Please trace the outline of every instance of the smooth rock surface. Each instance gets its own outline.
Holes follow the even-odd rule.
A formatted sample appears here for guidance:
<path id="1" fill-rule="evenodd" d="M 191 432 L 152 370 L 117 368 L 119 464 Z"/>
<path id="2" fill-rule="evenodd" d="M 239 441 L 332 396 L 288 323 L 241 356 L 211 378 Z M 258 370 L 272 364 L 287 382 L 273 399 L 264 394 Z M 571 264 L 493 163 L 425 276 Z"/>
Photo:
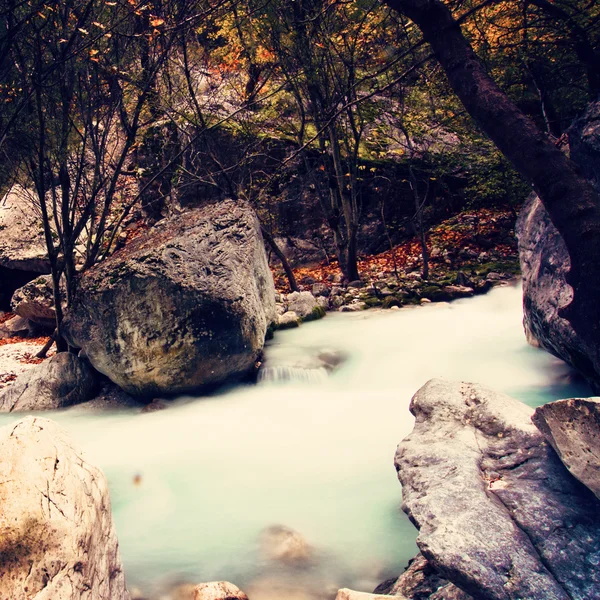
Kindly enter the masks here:
<path id="1" fill-rule="evenodd" d="M 600 499 L 600 398 L 574 398 L 552 402 L 537 408 L 532 418 L 535 424 L 555 450 L 563 463 L 575 477 L 590 489 Z"/>
<path id="2" fill-rule="evenodd" d="M 293 311 L 288 311 L 278 316 L 278 329 L 286 329 L 298 327 L 300 325 L 301 321 L 298 315 Z"/>
<path id="3" fill-rule="evenodd" d="M 248 205 L 229 200 L 188 211 L 163 222 L 106 260 L 86 272 L 81 280 L 73 306 L 65 321 L 66 336 L 73 346 L 83 348 L 93 366 L 130 394 L 142 396 L 176 395 L 242 377 L 252 369 L 262 350 L 268 326 L 276 320 L 273 282 L 267 261 L 257 217 Z"/>
<path id="4" fill-rule="evenodd" d="M 96 375 L 87 362 L 68 352 L 63 352 L 55 355 L 25 372 L 21 374 L 13 384 L 0 392 L 0 412 L 51 410 L 62 408 L 90 400 L 95 394 L 97 382 Z"/>
<path id="5" fill-rule="evenodd" d="M 201 584 L 195 587 L 193 593 L 193 600 L 248 600 L 248 596 L 234 584 L 227 582 L 211 582 Z"/>
<path id="6" fill-rule="evenodd" d="M 411 411 L 416 417 L 415 429 L 398 447 L 395 462 L 403 489 L 403 508 L 420 530 L 417 543 L 423 555 L 439 575 L 473 597 L 498 600 L 547 598 L 591 600 L 600 597 L 600 571 L 595 567 L 600 561 L 600 502 L 583 486 L 571 476 L 531 421 L 532 409 L 513 399 L 477 385 L 434 379 L 422 387 L 411 400 Z"/>
<path id="7" fill-rule="evenodd" d="M 128 600 L 111 511 L 107 482 L 102 472 L 88 463 L 64 431 L 47 419 L 28 417 L 0 430 L 0 503 L 2 507 L 0 514 L 0 598 L 15 600 Z"/>

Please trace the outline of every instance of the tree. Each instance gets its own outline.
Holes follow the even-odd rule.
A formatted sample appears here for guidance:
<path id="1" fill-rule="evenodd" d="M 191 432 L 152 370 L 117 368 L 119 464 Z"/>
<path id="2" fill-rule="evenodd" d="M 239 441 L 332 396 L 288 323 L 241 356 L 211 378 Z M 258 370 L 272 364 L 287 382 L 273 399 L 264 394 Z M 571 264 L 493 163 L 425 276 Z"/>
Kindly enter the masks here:
<path id="1" fill-rule="evenodd" d="M 576 165 L 523 114 L 491 78 L 465 38 L 459 24 L 450 11 L 440 0 L 385 0 L 386 4 L 412 20 L 419 28 L 445 72 L 452 87 L 472 117 L 537 192 L 553 223 L 564 239 L 572 263 L 567 279 L 573 290 L 573 300 L 562 312 L 585 345 L 591 362 L 590 370 L 600 375 L 600 278 L 596 276 L 600 254 L 600 198 L 598 193 L 582 175 Z"/>

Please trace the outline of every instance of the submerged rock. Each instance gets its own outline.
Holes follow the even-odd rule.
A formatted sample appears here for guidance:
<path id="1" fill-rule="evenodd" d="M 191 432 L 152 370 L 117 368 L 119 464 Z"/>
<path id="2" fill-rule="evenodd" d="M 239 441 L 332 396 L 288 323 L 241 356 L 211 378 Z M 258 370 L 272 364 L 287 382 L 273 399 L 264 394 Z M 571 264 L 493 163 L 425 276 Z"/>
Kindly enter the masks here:
<path id="1" fill-rule="evenodd" d="M 263 347 L 268 328 L 276 319 L 273 280 L 269 270 L 257 217 L 247 204 L 228 200 L 189 211 L 162 222 L 146 234 L 135 239 L 125 248 L 91 269 L 82 276 L 72 308 L 65 320 L 66 337 L 73 346 L 83 348 L 94 367 L 132 395 L 147 396 L 173 395 L 196 390 L 243 376 L 253 369 Z"/>
<path id="2" fill-rule="evenodd" d="M 61 352 L 21 374 L 13 384 L 0 392 L 0 412 L 30 411 L 59 409 L 90 400 L 95 394 L 97 382 L 96 375 L 87 362 L 68 352 Z"/>
<path id="3" fill-rule="evenodd" d="M 519 598 L 541 598 L 590 600 L 600 597 L 600 571 L 593 566 L 600 560 L 600 502 L 583 486 L 571 476 L 531 421 L 532 409 L 508 397 L 477 385 L 436 379 L 429 382 L 416 393 L 411 402 L 411 411 L 416 417 L 415 429 L 398 447 L 395 462 L 403 489 L 403 508 L 420 530 L 417 543 L 423 555 L 439 575 L 461 590 L 477 598 L 504 600 Z"/>
<path id="4" fill-rule="evenodd" d="M 549 403 L 536 409 L 532 420 L 555 450 L 563 463 L 575 477 L 590 489 L 600 499 L 600 398 L 574 398 Z"/>
<path id="5" fill-rule="evenodd" d="M 296 531 L 283 525 L 274 525 L 265 529 L 261 535 L 261 548 L 263 553 L 268 559 L 292 565 L 300 565 L 305 564 L 310 560 L 312 552 L 310 547 L 304 537 Z"/>
<path id="6" fill-rule="evenodd" d="M 50 420 L 28 417 L 23 420 L 0 429 L 0 482 L 0 501 L 2 508 L 0 515 L 0 597 L 9 599 L 68 600 L 128 600 L 115 530 L 112 518 L 107 482 L 102 472 L 85 461 L 78 449 L 63 430 Z"/>

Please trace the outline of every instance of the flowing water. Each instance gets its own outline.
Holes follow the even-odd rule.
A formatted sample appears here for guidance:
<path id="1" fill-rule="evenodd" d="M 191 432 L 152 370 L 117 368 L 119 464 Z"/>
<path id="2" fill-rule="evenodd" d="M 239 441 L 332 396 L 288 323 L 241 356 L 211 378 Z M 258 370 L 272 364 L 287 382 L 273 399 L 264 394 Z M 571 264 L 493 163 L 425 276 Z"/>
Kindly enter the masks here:
<path id="1" fill-rule="evenodd" d="M 590 395 L 564 364 L 544 352 L 527 346 L 522 332 L 520 287 L 507 286 L 475 299 L 397 310 L 329 314 L 324 320 L 277 334 L 266 350 L 265 368 L 258 384 L 233 386 L 207 398 L 182 398 L 162 411 L 140 415 L 139 410 L 89 414 L 82 406 L 49 415 L 67 428 L 108 476 L 122 557 L 129 584 L 141 588 L 148 598 L 168 598 L 166 591 L 178 583 L 226 579 L 252 592 L 252 600 L 326 598 L 340 586 L 369 591 L 382 580 L 398 574 L 416 552 L 416 532 L 400 509 L 401 491 L 392 461 L 397 443 L 411 431 L 413 422 L 408 407 L 412 394 L 431 377 L 439 376 L 483 383 L 534 405 L 562 397 Z M 311 547 L 313 560 L 301 567 L 276 564 L 266 556 L 260 542 L 262 530 L 277 523 L 300 531 Z M 0 418 L 1 425 L 17 418 L 8 414 Z"/>

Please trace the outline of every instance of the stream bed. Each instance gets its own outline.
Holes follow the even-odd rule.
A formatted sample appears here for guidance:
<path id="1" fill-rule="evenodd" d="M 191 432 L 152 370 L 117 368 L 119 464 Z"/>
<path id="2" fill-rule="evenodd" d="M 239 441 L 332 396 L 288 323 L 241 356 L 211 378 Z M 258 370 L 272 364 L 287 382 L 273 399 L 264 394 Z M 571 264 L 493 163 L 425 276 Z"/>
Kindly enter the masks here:
<path id="1" fill-rule="evenodd" d="M 170 598 L 169 591 L 179 584 L 225 579 L 235 583 L 256 600 L 304 600 L 330 597 L 342 586 L 370 592 L 380 581 L 400 574 L 409 559 L 416 554 L 416 531 L 401 510 L 401 491 L 392 461 L 397 443 L 411 431 L 413 421 L 408 409 L 411 395 L 429 379 L 437 376 L 478 382 L 509 394 L 533 406 L 558 398 L 589 395 L 589 391 L 560 360 L 527 345 L 522 331 L 521 286 L 511 284 L 474 299 L 395 310 L 373 310 L 357 313 L 331 313 L 323 320 L 276 334 L 265 352 L 266 376 L 256 385 L 235 385 L 206 398 L 181 398 L 162 411 L 140 415 L 139 409 L 90 414 L 83 406 L 44 415 L 61 423 L 108 476 L 121 553 L 129 585 L 140 588 L 148 599 Z M 270 561 L 260 544 L 262 530 L 272 525 L 283 525 L 299 532 L 310 545 L 312 560 L 300 567 Z M 330 375 L 317 364 L 314 357 L 324 354 L 345 359 Z M 13 421 L 17 415 L 1 415 L 0 425 Z"/>

